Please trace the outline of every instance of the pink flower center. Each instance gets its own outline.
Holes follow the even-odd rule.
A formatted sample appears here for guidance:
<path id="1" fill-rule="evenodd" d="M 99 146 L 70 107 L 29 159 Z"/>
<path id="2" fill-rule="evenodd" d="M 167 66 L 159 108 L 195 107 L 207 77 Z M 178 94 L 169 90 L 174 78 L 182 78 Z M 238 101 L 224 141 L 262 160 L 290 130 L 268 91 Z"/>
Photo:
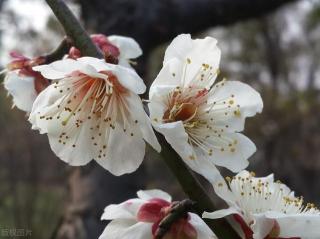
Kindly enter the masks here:
<path id="1" fill-rule="evenodd" d="M 156 234 L 160 223 L 171 211 L 173 204 L 159 198 L 155 198 L 150 200 L 146 203 L 141 206 L 138 213 L 138 221 L 152 223 L 152 234 L 154 238 Z M 195 229 L 189 222 L 190 218 L 188 217 L 186 218 L 182 218 L 177 221 L 173 223 L 170 229 L 163 238 L 165 239 L 197 239 L 197 233 Z"/>
<path id="2" fill-rule="evenodd" d="M 205 102 L 208 91 L 207 89 L 198 89 L 191 87 L 186 88 L 188 89 L 181 90 L 178 86 L 174 91 L 170 93 L 168 102 L 167 103 L 167 109 L 164 114 L 163 119 L 168 122 L 183 121 L 183 122 L 192 121 L 196 117 L 199 107 Z"/>

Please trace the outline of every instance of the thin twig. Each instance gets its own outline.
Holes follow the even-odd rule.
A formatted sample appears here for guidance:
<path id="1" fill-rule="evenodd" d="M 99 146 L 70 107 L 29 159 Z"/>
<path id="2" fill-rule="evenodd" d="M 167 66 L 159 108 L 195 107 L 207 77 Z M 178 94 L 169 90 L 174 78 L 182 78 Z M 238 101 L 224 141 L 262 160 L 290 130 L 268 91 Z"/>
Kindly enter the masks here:
<path id="1" fill-rule="evenodd" d="M 90 56 L 99 58 L 103 58 L 104 56 L 102 53 L 91 40 L 89 36 L 71 11 L 67 6 L 62 0 L 46 0 L 47 4 L 48 4 L 59 21 L 63 27 L 67 35 L 73 40 L 75 47 L 79 49 L 83 56 Z"/>

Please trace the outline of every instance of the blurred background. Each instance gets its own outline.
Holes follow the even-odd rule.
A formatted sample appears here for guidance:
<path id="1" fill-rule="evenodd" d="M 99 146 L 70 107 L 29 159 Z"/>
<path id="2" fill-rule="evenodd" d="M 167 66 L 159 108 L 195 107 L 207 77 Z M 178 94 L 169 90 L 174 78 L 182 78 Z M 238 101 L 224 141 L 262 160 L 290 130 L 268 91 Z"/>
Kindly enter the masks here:
<path id="1" fill-rule="evenodd" d="M 245 133 L 257 144 L 258 150 L 251 159 L 250 169 L 263 176 L 273 172 L 277 178 L 286 183 L 307 201 L 320 205 L 320 97 L 320 1 L 304 0 L 223 0 L 108 0 L 76 1 L 66 1 L 71 8 L 91 33 L 118 34 L 134 37 L 141 45 L 145 55 L 139 59 L 137 69 L 149 86 L 161 67 L 164 51 L 167 45 L 176 35 L 183 32 L 192 33 L 195 38 L 210 35 L 218 39 L 222 51 L 221 74 L 229 79 L 242 81 L 250 84 L 261 93 L 264 101 L 263 113 L 247 121 Z M 12 109 L 12 102 L 1 85 L 0 95 L 0 229 L 20 228 L 32 231 L 28 238 L 42 239 L 51 238 L 81 239 L 98 238 L 106 223 L 99 221 L 104 207 L 110 203 L 118 203 L 133 196 L 139 188 L 160 188 L 173 194 L 178 199 L 185 197 L 179 186 L 162 161 L 156 156 L 152 150 L 148 150 L 146 159 L 138 171 L 133 174 L 120 177 L 113 177 L 93 163 L 81 168 L 73 168 L 60 161 L 51 151 L 46 137 L 31 130 L 25 114 L 17 109 Z M 14 49 L 30 57 L 48 53 L 58 45 L 63 36 L 63 31 L 43 0 L 0 0 L 0 69 L 4 67 L 10 59 L 7 54 Z M 226 176 L 232 173 L 225 171 Z"/>

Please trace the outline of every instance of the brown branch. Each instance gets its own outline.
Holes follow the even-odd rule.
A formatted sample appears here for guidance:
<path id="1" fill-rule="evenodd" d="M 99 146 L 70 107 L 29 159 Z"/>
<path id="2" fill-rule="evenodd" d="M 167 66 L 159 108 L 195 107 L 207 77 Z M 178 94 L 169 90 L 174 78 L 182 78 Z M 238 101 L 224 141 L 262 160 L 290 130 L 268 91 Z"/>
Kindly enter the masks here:
<path id="1" fill-rule="evenodd" d="M 166 164 L 174 175 L 180 184 L 183 190 L 188 196 L 191 200 L 197 202 L 195 206 L 196 211 L 200 216 L 205 211 L 211 212 L 216 210 L 214 203 L 208 195 L 206 191 L 201 184 L 196 178 L 195 176 L 187 166 L 180 158 L 178 154 L 173 150 L 162 135 L 158 133 L 157 135 L 160 143 L 162 147 L 161 155 Z M 225 219 L 218 219 L 216 220 L 206 220 L 206 222 L 219 238 L 228 239 L 235 239 L 239 238 L 238 234 L 234 230 L 228 223 Z"/>
<path id="2" fill-rule="evenodd" d="M 46 0 L 47 4 L 48 4 L 59 21 L 63 27 L 67 35 L 71 38 L 74 43 L 75 47 L 79 49 L 84 56 L 90 56 L 100 58 L 104 57 L 100 50 L 96 46 L 92 41 L 90 37 L 80 24 L 74 15 L 62 0 Z"/>
<path id="3" fill-rule="evenodd" d="M 77 0 L 81 4 L 83 10 L 82 14 L 88 26 L 99 32 L 107 34 L 120 34 L 133 37 L 138 41 L 145 53 L 147 53 L 160 44 L 170 40 L 180 33 L 197 33 L 212 27 L 232 24 L 241 21 L 262 16 L 267 14 L 290 2 L 294 2 L 297 0 L 196 0 L 117 0 L 108 0 L 107 4 L 102 0 Z"/>

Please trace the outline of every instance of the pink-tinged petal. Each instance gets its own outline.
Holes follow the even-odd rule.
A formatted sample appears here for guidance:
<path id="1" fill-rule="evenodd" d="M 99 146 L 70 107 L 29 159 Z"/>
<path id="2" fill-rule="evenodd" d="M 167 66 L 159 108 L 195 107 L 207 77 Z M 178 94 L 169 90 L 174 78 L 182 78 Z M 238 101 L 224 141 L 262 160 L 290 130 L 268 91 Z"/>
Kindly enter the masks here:
<path id="1" fill-rule="evenodd" d="M 197 237 L 197 232 L 195 228 L 188 222 L 188 219 L 183 218 L 172 224 L 170 230 L 167 232 L 163 238 L 166 239 L 196 239 Z"/>
<path id="2" fill-rule="evenodd" d="M 13 58 L 14 58 L 18 60 L 31 60 L 18 52 L 14 51 L 12 51 L 8 54 Z"/>
<path id="3" fill-rule="evenodd" d="M 162 209 L 170 206 L 170 203 L 162 199 L 159 199 L 155 198 L 142 205 L 139 210 L 138 215 L 137 217 L 138 221 L 144 222 L 148 222 L 153 223 L 157 222 L 162 215 L 161 214 Z"/>
<path id="4" fill-rule="evenodd" d="M 183 229 L 182 229 L 183 231 L 186 236 L 186 238 L 192 239 L 196 239 L 198 238 L 198 234 L 196 229 L 195 229 L 194 225 L 193 225 L 188 222 L 183 225 Z"/>
<path id="5" fill-rule="evenodd" d="M 96 45 L 107 55 L 111 55 L 115 58 L 118 58 L 120 54 L 120 49 L 108 39 L 105 35 L 101 34 L 94 34 L 90 36 L 92 37 L 91 38 Z"/>
<path id="6" fill-rule="evenodd" d="M 249 226 L 245 221 L 242 216 L 238 214 L 234 214 L 233 216 L 235 220 L 240 226 L 245 236 L 245 238 L 252 239 L 250 238 L 258 239 L 253 237 L 253 232 Z"/>

